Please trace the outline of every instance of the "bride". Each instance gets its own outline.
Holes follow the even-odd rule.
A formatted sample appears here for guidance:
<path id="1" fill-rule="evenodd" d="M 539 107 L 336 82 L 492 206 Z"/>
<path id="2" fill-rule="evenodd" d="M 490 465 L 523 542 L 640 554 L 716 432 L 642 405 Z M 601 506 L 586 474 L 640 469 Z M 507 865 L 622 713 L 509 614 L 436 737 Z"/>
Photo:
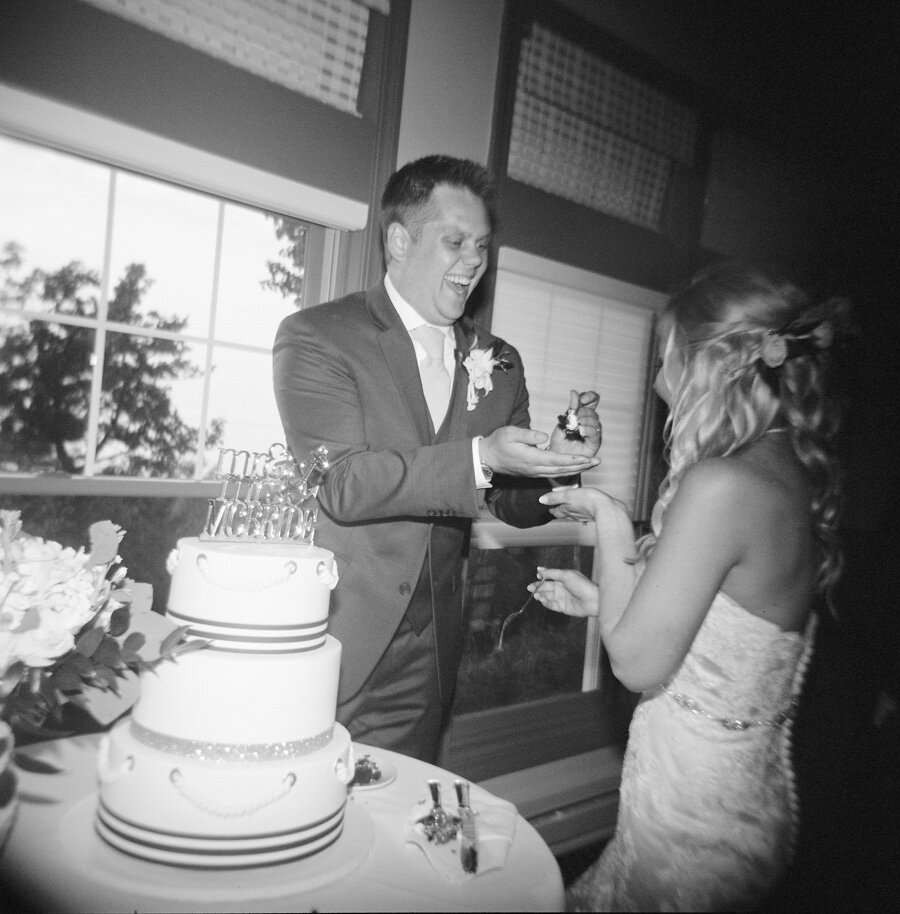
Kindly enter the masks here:
<path id="1" fill-rule="evenodd" d="M 725 264 L 705 271 L 669 303 L 658 324 L 660 366 L 654 388 L 670 408 L 665 431 L 669 469 L 652 516 L 652 532 L 636 544 L 626 506 L 595 488 L 551 492 L 541 498 L 556 517 L 595 522 L 598 584 L 571 570 L 541 568 L 530 589 L 545 607 L 575 616 L 596 615 L 614 674 L 631 691 L 643 693 L 629 730 L 615 834 L 598 861 L 568 890 L 571 910 L 735 910 L 760 905 L 789 866 L 797 827 L 797 800 L 789 756 L 792 714 L 812 647 L 817 605 L 828 602 L 843 563 L 836 537 L 839 494 L 833 444 L 839 414 L 826 385 L 835 323 L 844 311 L 841 301 L 810 309 L 800 290 L 751 268 Z"/>

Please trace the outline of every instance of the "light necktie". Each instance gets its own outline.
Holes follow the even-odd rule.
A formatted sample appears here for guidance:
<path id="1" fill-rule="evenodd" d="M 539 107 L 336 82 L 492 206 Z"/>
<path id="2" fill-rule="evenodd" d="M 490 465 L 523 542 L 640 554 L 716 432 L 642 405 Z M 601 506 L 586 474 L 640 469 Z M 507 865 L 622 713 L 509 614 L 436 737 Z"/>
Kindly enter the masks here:
<path id="1" fill-rule="evenodd" d="M 412 337 L 422 345 L 426 352 L 426 358 L 418 363 L 424 392 L 435 430 L 439 428 L 446 414 L 449 403 L 451 380 L 444 363 L 444 346 L 445 334 L 435 327 L 423 325 L 410 331 Z"/>

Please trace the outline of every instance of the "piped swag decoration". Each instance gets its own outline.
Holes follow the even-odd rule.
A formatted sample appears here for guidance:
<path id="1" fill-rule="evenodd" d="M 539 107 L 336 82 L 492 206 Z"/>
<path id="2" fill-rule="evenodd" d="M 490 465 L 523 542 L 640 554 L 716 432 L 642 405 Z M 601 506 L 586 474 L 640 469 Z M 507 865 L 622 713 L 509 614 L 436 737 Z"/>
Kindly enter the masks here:
<path id="1" fill-rule="evenodd" d="M 457 353 L 457 357 L 468 372 L 469 379 L 467 390 L 467 411 L 474 410 L 482 398 L 488 395 L 493 388 L 492 374 L 495 367 L 505 373 L 513 367 L 509 351 L 503 349 L 503 341 L 497 340 L 490 348 L 477 349 L 478 339 L 476 335 L 467 354 Z"/>

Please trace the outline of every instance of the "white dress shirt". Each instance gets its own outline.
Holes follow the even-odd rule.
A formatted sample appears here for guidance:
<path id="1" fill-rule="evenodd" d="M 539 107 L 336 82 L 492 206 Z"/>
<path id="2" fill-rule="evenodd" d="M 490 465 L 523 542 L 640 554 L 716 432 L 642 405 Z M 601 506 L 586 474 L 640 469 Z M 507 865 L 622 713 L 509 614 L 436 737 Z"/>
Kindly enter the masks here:
<path id="1" fill-rule="evenodd" d="M 419 314 L 398 292 L 387 274 L 384 278 L 384 285 L 388 295 L 408 333 L 413 329 L 428 323 Z M 444 335 L 444 364 L 452 383 L 456 369 L 455 346 L 455 334 L 452 326 L 436 326 Z M 472 439 L 472 447 L 473 467 L 475 475 L 476 488 L 488 488 L 492 485 L 487 479 L 482 469 L 479 446 L 481 435 Z M 411 336 L 419 365 L 427 355 L 423 346 Z"/>

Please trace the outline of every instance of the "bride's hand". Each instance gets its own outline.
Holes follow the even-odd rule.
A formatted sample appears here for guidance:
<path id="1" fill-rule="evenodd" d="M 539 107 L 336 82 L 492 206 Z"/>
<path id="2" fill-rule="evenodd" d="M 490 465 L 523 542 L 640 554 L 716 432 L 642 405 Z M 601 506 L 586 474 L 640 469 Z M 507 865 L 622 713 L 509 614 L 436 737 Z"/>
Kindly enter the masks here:
<path id="1" fill-rule="evenodd" d="M 579 572 L 573 570 L 538 567 L 538 581 L 528 585 L 527 589 L 533 594 L 535 599 L 548 609 L 568 615 L 583 617 L 588 616 L 597 616 L 599 612 L 599 588 L 588 578 Z"/>
<path id="2" fill-rule="evenodd" d="M 555 518 L 575 520 L 586 523 L 592 520 L 596 522 L 599 532 L 619 529 L 623 517 L 630 521 L 626 504 L 596 488 L 588 486 L 579 488 L 565 488 L 549 492 L 540 497 L 539 502 L 550 507 L 550 512 Z"/>
<path id="3" fill-rule="evenodd" d="M 561 519 L 577 520 L 586 523 L 595 519 L 603 499 L 609 498 L 599 490 L 591 487 L 580 487 L 578 488 L 562 488 L 545 494 L 538 499 L 541 503 L 550 507 L 550 513 L 555 517 Z"/>

